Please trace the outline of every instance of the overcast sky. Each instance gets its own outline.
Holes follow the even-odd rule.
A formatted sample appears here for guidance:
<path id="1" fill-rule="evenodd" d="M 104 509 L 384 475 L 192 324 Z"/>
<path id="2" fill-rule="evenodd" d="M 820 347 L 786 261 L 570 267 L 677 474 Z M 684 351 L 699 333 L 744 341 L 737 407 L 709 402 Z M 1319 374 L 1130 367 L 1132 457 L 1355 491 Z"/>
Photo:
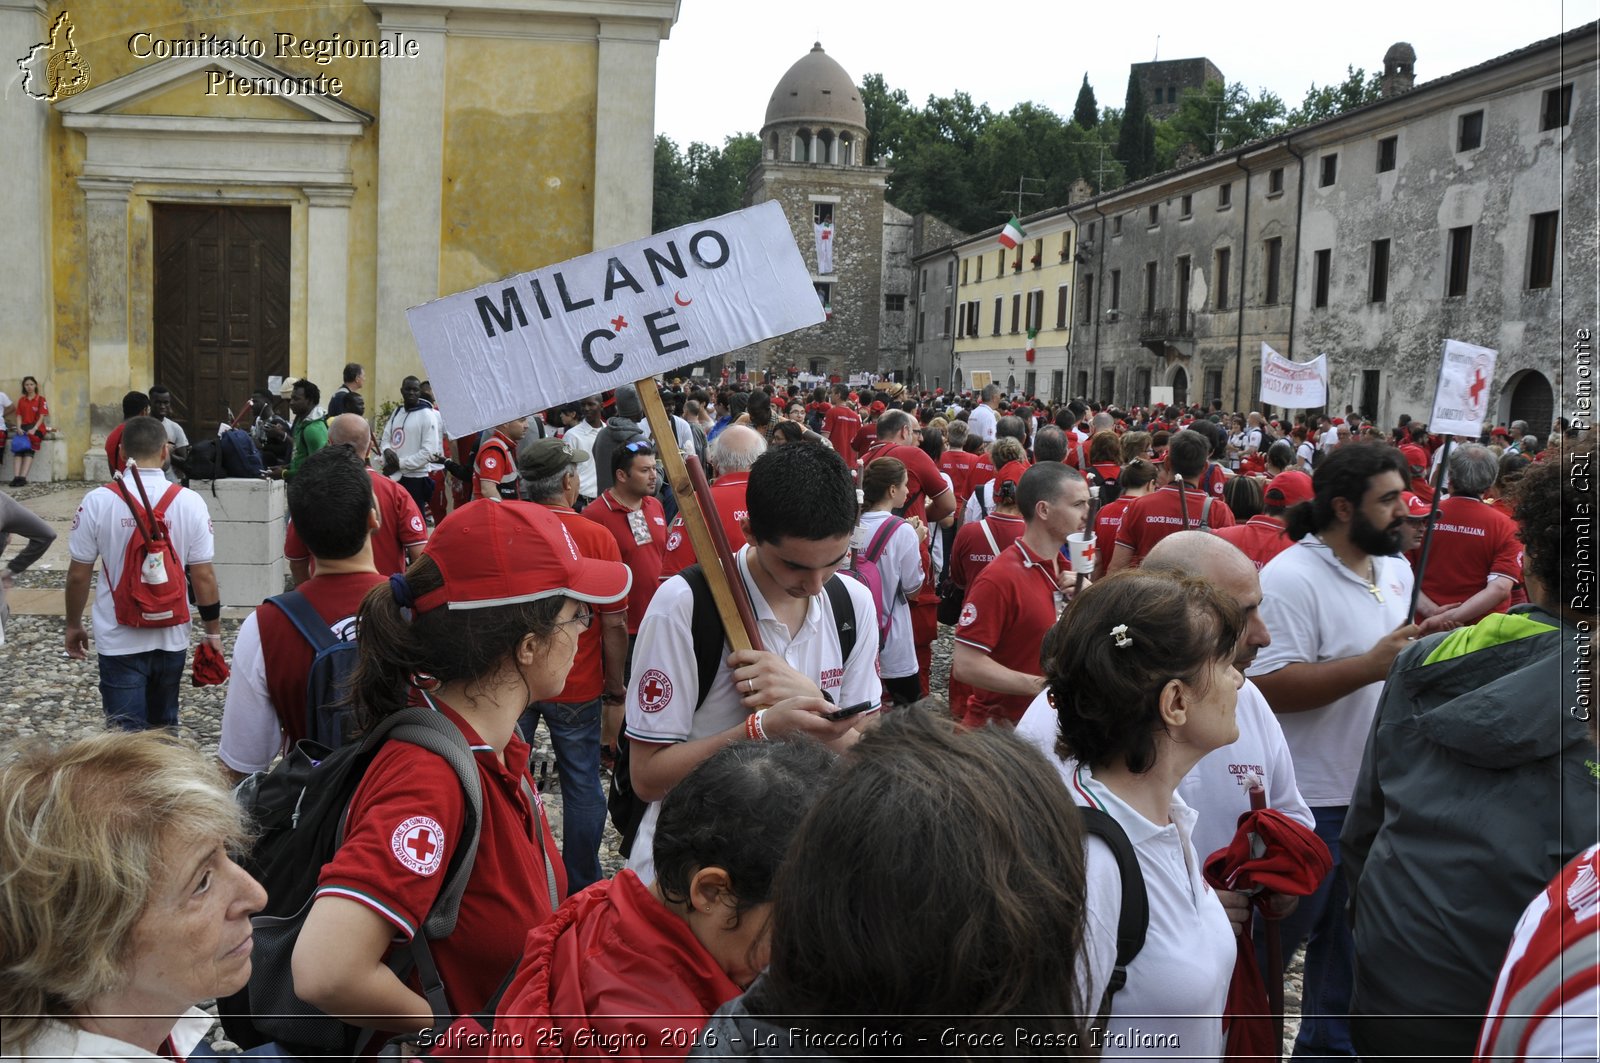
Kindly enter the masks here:
<path id="1" fill-rule="evenodd" d="M 1253 93 L 1269 88 L 1293 108 L 1310 85 L 1343 81 L 1347 64 L 1377 70 L 1389 45 L 1404 39 L 1416 48 L 1418 82 L 1437 78 L 1600 18 L 1600 0 L 1517 0 L 1513 3 L 1449 0 L 1337 0 L 1313 5 L 1287 0 L 1239 0 L 1218 4 L 1156 0 L 1092 4 L 1059 0 L 823 0 L 797 4 L 765 0 L 682 0 L 681 16 L 659 51 L 656 128 L 684 147 L 696 139 L 719 146 L 728 134 L 759 131 L 772 89 L 785 71 L 818 41 L 859 82 L 866 73 L 881 73 L 891 87 L 905 89 L 914 105 L 961 90 L 999 112 L 1027 100 L 1069 116 L 1085 72 L 1101 106 L 1122 106 L 1130 63 L 1158 58 L 1173 59 L 1204 56 Z"/>

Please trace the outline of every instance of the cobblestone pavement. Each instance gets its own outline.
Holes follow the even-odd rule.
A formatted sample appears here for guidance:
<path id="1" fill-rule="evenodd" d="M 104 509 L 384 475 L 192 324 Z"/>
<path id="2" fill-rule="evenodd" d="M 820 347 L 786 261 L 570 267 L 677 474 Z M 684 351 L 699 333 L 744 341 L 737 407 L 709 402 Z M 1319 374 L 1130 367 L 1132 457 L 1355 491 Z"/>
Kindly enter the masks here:
<path id="1" fill-rule="evenodd" d="M 64 619 L 59 615 L 13 615 L 5 627 L 5 644 L 0 647 L 0 740 L 39 736 L 58 741 L 100 731 L 104 727 L 94 659 L 75 661 L 64 654 Z M 180 696 L 180 724 L 183 734 L 208 751 L 216 749 L 226 686 L 195 688 L 186 673 Z M 561 797 L 548 733 L 542 727 L 533 742 L 534 769 L 555 836 L 561 840 Z M 43 563 L 17 577 L 18 588 L 64 591 L 66 561 L 64 520 L 58 539 Z M 5 490 L 31 506 L 48 498 L 55 512 L 87 490 L 87 483 L 56 483 Z M 1286 976 L 1285 1003 L 1287 1012 L 1285 1047 L 1291 1045 L 1298 1022 L 1302 970 L 1298 957 Z M 932 689 L 941 696 L 947 688 L 952 648 L 951 628 L 943 627 L 933 653 Z M 600 860 L 608 876 L 624 865 L 617 848 L 617 835 L 608 822 Z M 230 659 L 240 620 L 224 618 L 224 651 Z M 11 557 L 19 546 L 14 542 L 4 555 Z"/>

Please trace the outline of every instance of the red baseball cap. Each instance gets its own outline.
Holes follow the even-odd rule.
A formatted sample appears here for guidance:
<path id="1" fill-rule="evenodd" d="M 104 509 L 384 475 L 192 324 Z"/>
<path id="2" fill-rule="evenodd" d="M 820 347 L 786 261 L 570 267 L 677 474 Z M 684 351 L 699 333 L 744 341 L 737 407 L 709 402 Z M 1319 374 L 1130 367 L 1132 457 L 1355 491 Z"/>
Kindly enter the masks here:
<path id="1" fill-rule="evenodd" d="M 1492 436 L 1499 437 L 1509 437 L 1509 431 L 1504 427 L 1495 427 L 1492 431 Z"/>
<path id="2" fill-rule="evenodd" d="M 1411 492 L 1407 491 L 1402 493 L 1401 497 L 1407 508 L 1407 519 L 1423 520 L 1427 518 L 1432 507 L 1419 496 Z"/>
<path id="3" fill-rule="evenodd" d="M 885 403 L 881 401 L 874 401 L 869 408 L 871 412 L 883 412 L 886 408 Z"/>
<path id="4" fill-rule="evenodd" d="M 456 611 L 530 602 L 561 595 L 592 603 L 611 603 L 626 597 L 631 587 L 633 575 L 624 563 L 583 558 L 569 532 L 546 507 L 525 503 L 478 499 L 458 508 L 439 525 L 423 550 L 443 574 L 443 587 L 417 597 L 414 607 L 420 614 L 442 605 Z"/>
<path id="5" fill-rule="evenodd" d="M 1302 471 L 1288 470 L 1272 478 L 1265 491 L 1265 500 L 1269 503 L 1291 506 L 1314 498 L 1313 478 Z"/>
<path id="6" fill-rule="evenodd" d="M 1429 459 L 1427 453 L 1421 446 L 1414 444 L 1407 444 L 1399 448 L 1400 452 L 1412 468 L 1424 468 L 1428 465 Z"/>
<path id="7" fill-rule="evenodd" d="M 1019 483 L 1024 473 L 1031 467 L 1027 461 L 1012 461 L 1000 468 L 995 476 L 996 483 L 1005 482 Z"/>

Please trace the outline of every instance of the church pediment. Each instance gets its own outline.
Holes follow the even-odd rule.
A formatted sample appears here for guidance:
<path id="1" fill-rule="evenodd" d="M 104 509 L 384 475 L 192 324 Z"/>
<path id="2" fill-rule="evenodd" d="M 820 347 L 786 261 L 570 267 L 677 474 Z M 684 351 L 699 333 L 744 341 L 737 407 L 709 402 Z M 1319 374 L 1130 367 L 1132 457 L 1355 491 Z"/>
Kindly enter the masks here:
<path id="1" fill-rule="evenodd" d="M 293 74 L 249 57 L 194 57 L 156 60 L 124 76 L 56 103 L 68 128 L 139 127 L 152 122 L 238 120 L 261 122 L 328 123 L 348 127 L 353 135 L 372 120 L 369 114 L 321 91 L 298 91 L 316 77 Z M 241 83 L 248 83 L 249 89 L 240 91 Z M 259 87 L 275 91 L 249 91 Z"/>

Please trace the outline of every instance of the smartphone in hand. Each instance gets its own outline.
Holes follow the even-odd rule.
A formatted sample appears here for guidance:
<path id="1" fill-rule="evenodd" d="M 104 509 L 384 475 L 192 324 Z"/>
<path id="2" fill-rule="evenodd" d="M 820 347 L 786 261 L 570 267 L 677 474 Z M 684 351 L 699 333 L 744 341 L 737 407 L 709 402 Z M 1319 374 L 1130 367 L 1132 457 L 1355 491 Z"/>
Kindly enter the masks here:
<path id="1" fill-rule="evenodd" d="M 840 708 L 828 713 L 823 714 L 825 719 L 834 722 L 854 717 L 874 707 L 874 701 L 865 701 L 852 706 Z"/>

